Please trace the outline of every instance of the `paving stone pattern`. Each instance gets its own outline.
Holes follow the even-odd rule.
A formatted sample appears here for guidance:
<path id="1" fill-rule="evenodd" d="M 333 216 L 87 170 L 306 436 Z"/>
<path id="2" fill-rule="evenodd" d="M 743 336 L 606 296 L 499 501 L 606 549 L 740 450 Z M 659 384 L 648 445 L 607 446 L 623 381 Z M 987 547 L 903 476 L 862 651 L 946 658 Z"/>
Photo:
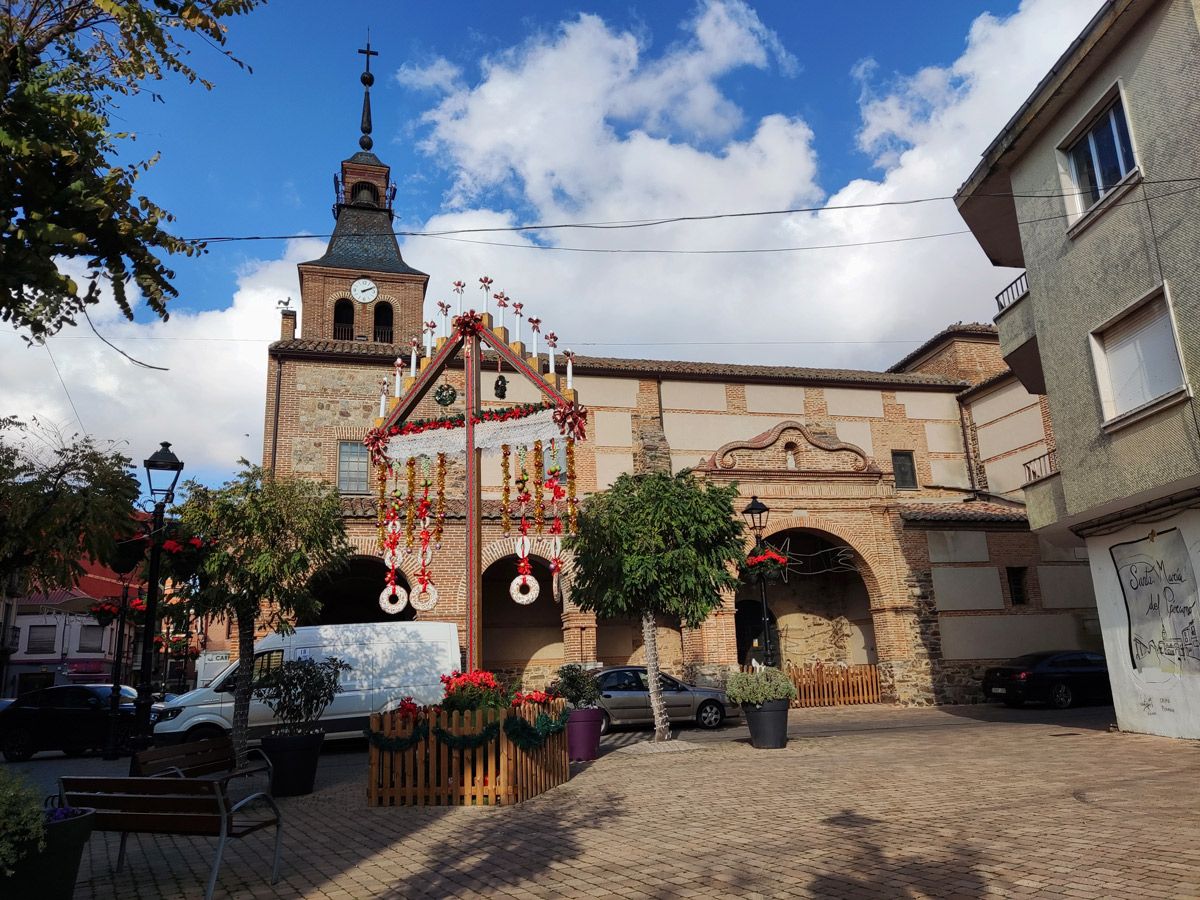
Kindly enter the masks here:
<path id="1" fill-rule="evenodd" d="M 607 753 L 564 785 L 519 807 L 504 809 L 367 809 L 364 800 L 365 754 L 360 750 L 326 753 L 315 795 L 282 801 L 287 830 L 282 882 L 273 888 L 266 883 L 270 852 L 268 834 L 233 843 L 222 872 L 218 896 L 327 898 L 408 897 L 612 898 L 775 897 L 1018 897 L 1131 898 L 1200 896 L 1200 825 L 1191 808 L 1200 776 L 1200 747 L 1191 742 L 1108 732 L 1111 710 L 993 711 L 977 707 L 907 710 L 880 708 L 794 711 L 788 749 L 756 752 L 743 741 L 744 729 L 683 735 L 700 746 L 688 753 Z M 128 869 L 113 876 L 117 838 L 98 835 L 90 842 L 76 899 L 200 897 L 214 842 L 201 839 L 143 837 L 132 839 Z M 641 736 L 624 732 L 611 741 L 619 747 Z"/>

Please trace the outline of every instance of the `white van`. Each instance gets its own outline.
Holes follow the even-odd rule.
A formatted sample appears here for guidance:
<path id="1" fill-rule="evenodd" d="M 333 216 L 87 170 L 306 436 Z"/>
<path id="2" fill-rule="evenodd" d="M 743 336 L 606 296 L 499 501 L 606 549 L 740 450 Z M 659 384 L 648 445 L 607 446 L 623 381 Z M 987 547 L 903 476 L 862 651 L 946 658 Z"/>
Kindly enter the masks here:
<path id="1" fill-rule="evenodd" d="M 298 627 L 290 635 L 271 634 L 256 644 L 253 665 L 258 676 L 288 660 L 338 658 L 353 667 L 342 675 L 342 689 L 320 719 L 328 739 L 360 737 L 369 724 L 369 715 L 408 695 L 421 704 L 436 703 L 443 695 L 440 676 L 460 668 L 460 654 L 456 624 L 436 622 L 397 622 Z M 235 679 L 240 661 L 235 660 L 202 687 L 181 695 L 155 709 L 154 739 L 160 745 L 227 735 L 232 727 Z M 249 715 L 249 737 L 255 741 L 275 727 L 272 711 L 263 703 L 252 698 Z"/>

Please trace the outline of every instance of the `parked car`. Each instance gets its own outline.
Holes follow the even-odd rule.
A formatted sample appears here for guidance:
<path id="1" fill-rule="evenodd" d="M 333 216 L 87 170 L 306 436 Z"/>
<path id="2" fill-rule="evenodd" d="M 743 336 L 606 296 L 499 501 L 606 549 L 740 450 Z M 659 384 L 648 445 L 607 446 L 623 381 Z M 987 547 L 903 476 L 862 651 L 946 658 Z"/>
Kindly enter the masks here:
<path id="1" fill-rule="evenodd" d="M 0 751 L 8 762 L 25 761 L 39 750 L 62 750 L 69 756 L 78 756 L 90 750 L 101 749 L 107 744 L 110 724 L 111 685 L 61 685 L 30 692 L 18 698 L 0 712 Z M 135 716 L 136 691 L 131 687 L 122 685 L 119 709 L 123 732 L 118 739 L 122 743 L 132 727 Z"/>
<path id="2" fill-rule="evenodd" d="M 1024 655 L 1011 660 L 1004 665 L 987 669 L 982 682 L 983 693 L 987 700 L 1003 701 L 1006 705 L 1017 707 L 1028 701 L 1044 702 L 1055 708 L 1065 709 L 1078 702 L 1111 702 L 1111 691 L 1105 658 L 1101 653 L 1085 651 L 1054 651 Z"/>
<path id="3" fill-rule="evenodd" d="M 371 715 L 410 695 L 419 703 L 436 703 L 442 696 L 440 677 L 459 667 L 461 660 L 456 626 L 452 623 L 428 622 L 390 622 L 297 627 L 287 636 L 274 633 L 256 643 L 253 664 L 256 680 L 288 660 L 338 658 L 352 666 L 341 678 L 341 690 L 319 719 L 328 739 L 361 738 Z M 234 660 L 207 685 L 155 706 L 154 739 L 160 745 L 224 736 L 232 729 L 235 682 L 240 661 Z M 252 699 L 249 712 L 249 738 L 256 741 L 276 727 L 274 715 L 262 700 Z"/>
<path id="4" fill-rule="evenodd" d="M 646 668 L 638 666 L 624 666 L 602 669 L 595 675 L 601 692 L 600 706 L 605 713 L 601 728 L 602 733 L 607 733 L 615 725 L 634 725 L 653 724 L 649 695 L 649 685 Z M 660 672 L 661 685 L 670 722 L 694 722 L 701 727 L 711 729 L 719 727 L 727 718 L 740 718 L 741 708 L 730 703 L 722 689 L 690 686 Z"/>

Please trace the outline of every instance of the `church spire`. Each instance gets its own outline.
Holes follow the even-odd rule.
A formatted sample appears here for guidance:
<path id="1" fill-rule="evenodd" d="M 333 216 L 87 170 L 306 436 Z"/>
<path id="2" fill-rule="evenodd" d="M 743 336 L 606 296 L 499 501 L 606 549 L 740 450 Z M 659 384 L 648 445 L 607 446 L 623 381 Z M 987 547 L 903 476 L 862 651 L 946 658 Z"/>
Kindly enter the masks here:
<path id="1" fill-rule="evenodd" d="M 359 79 L 364 86 L 364 93 L 362 113 L 360 128 L 362 135 L 359 140 L 360 147 L 365 151 L 370 151 L 374 143 L 371 137 L 372 125 L 370 98 L 370 89 L 374 82 L 374 76 L 370 71 L 370 60 L 372 56 L 379 56 L 378 52 L 371 50 L 368 31 L 366 47 L 357 51 L 365 56 L 365 70 Z"/>

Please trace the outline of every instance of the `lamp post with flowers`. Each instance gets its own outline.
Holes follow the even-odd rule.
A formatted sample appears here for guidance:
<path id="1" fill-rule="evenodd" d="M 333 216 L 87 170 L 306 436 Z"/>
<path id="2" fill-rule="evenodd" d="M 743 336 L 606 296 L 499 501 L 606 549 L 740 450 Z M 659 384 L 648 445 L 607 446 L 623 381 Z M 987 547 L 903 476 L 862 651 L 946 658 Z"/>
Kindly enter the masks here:
<path id="1" fill-rule="evenodd" d="M 754 556 L 760 555 L 763 548 L 763 534 L 769 518 L 770 509 L 755 496 L 752 496 L 750 503 L 743 509 L 742 514 L 755 538 L 756 546 Z M 767 600 L 765 571 L 761 568 L 757 574 L 760 591 L 761 611 L 764 639 L 764 664 L 769 667 L 774 666 L 774 652 L 771 636 L 769 610 Z"/>
<path id="2" fill-rule="evenodd" d="M 149 554 L 147 595 L 143 635 L 141 665 L 142 669 L 136 706 L 136 734 L 138 744 L 146 748 L 152 741 L 151 709 L 152 705 L 152 673 L 154 657 L 154 638 L 160 627 L 158 617 L 159 579 L 166 505 L 174 501 L 174 490 L 184 465 L 171 450 L 169 442 L 162 442 L 161 447 L 144 461 L 148 487 L 154 501 Z"/>

